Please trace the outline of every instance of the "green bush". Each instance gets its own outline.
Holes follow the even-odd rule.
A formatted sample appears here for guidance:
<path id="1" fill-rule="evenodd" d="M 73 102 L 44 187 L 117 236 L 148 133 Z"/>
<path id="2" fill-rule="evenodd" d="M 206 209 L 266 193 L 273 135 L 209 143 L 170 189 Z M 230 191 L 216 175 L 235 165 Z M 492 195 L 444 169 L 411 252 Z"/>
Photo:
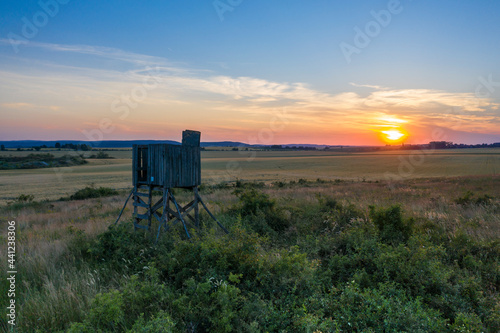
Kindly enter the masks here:
<path id="1" fill-rule="evenodd" d="M 89 156 L 89 159 L 112 159 L 115 157 L 113 157 L 107 153 L 102 151 L 100 151 L 96 154 L 93 154 Z"/>
<path id="2" fill-rule="evenodd" d="M 238 203 L 221 214 L 221 220 L 231 222 L 230 234 L 220 237 L 212 230 L 203 230 L 190 240 L 183 240 L 167 233 L 156 246 L 141 232 L 134 232 L 124 222 L 89 241 L 79 230 L 71 230 L 76 239 L 68 248 L 103 276 L 112 271 L 124 275 L 117 291 L 99 294 L 93 302 L 82 323 L 73 323 L 72 332 L 110 331 L 123 332 L 212 332 L 328 332 L 332 331 L 399 332 L 497 332 L 500 327 L 498 293 L 500 286 L 500 241 L 474 241 L 464 233 L 441 235 L 442 230 L 429 220 L 413 226 L 413 220 L 405 220 L 399 206 L 382 209 L 370 208 L 369 220 L 361 209 L 326 196 L 318 198 L 318 204 L 283 204 L 252 188 L 237 188 Z M 272 222 L 275 216 L 288 226 L 278 232 Z M 295 227 L 296 237 L 288 237 Z"/>
<path id="3" fill-rule="evenodd" d="M 21 194 L 14 200 L 17 202 L 24 202 L 24 203 L 28 202 L 28 203 L 33 201 L 34 199 L 34 195 L 28 194 L 30 195 Z"/>
<path id="4" fill-rule="evenodd" d="M 455 198 L 455 203 L 465 206 L 470 205 L 486 205 L 490 204 L 493 197 L 489 196 L 490 195 L 485 194 L 482 196 L 475 197 L 475 194 L 471 191 L 467 191 L 463 196 L 456 199 Z"/>
<path id="5" fill-rule="evenodd" d="M 113 189 L 105 187 L 102 187 L 96 188 L 92 186 L 88 186 L 83 189 L 79 190 L 72 195 L 67 199 L 61 198 L 61 200 L 81 200 L 93 198 L 105 197 L 109 196 L 118 195 L 117 191 Z"/>
<path id="6" fill-rule="evenodd" d="M 276 200 L 271 200 L 267 194 L 259 192 L 254 189 L 253 189 L 240 192 L 236 192 L 237 197 L 239 198 L 241 207 L 240 208 L 241 213 L 247 215 L 252 214 L 256 214 L 258 210 L 265 212 L 269 212 L 275 209 L 276 204 Z"/>
<path id="7" fill-rule="evenodd" d="M 320 210 L 327 213 L 323 215 L 323 219 L 331 223 L 332 231 L 337 232 L 341 230 L 347 226 L 354 220 L 359 218 L 363 218 L 363 213 L 358 210 L 353 204 L 343 205 L 338 203 L 335 199 L 327 197 L 319 197 Z"/>
<path id="8" fill-rule="evenodd" d="M 459 313 L 456 317 L 455 321 L 451 327 L 452 332 L 457 332 L 478 333 L 483 332 L 483 326 L 480 319 L 476 314 L 472 313 Z"/>
<path id="9" fill-rule="evenodd" d="M 385 210 L 383 209 L 377 209 L 373 206 L 370 206 L 370 217 L 379 230 L 380 237 L 382 241 L 391 244 L 396 245 L 402 242 L 406 242 L 412 234 L 413 220 L 403 221 L 401 210 L 401 206 L 393 206 Z"/>
<path id="10" fill-rule="evenodd" d="M 70 166 L 86 164 L 87 162 L 82 156 L 76 155 L 66 155 L 58 157 L 48 153 L 43 153 L 41 154 L 30 154 L 26 156 L 0 156 L 0 169 L 33 169 L 38 168 L 61 167 L 66 167 Z"/>
<path id="11" fill-rule="evenodd" d="M 412 299 L 403 291 L 398 288 L 396 284 L 390 283 L 381 284 L 378 288 L 362 290 L 356 283 L 350 283 L 342 290 L 338 290 L 332 294 L 332 300 L 328 310 L 328 315 L 335 319 L 335 326 L 331 330 L 353 332 L 363 331 L 370 332 L 441 332 L 446 331 L 446 321 L 440 317 L 438 311 L 427 308 L 420 299 Z"/>
<path id="12" fill-rule="evenodd" d="M 172 320 L 168 314 L 162 311 L 154 316 L 152 316 L 150 320 L 146 321 L 142 316 L 138 319 L 132 328 L 126 333 L 173 333 L 175 326 Z"/>
<path id="13" fill-rule="evenodd" d="M 34 195 L 30 194 L 21 194 L 12 201 L 8 202 L 6 208 L 11 211 L 18 211 L 24 208 L 31 208 L 35 209 L 39 212 L 45 211 L 47 209 L 53 207 L 53 205 L 46 201 L 34 201 Z M 0 207 L 0 211 L 1 211 L 3 207 Z"/>
<path id="14" fill-rule="evenodd" d="M 142 271 L 143 267 L 148 266 L 149 261 L 154 257 L 155 250 L 151 239 L 144 237 L 143 233 L 134 232 L 129 224 L 121 223 L 121 224 L 109 227 L 107 231 L 99 235 L 89 246 L 87 252 L 94 264 L 104 269 L 127 272 L 129 274 L 133 274 Z"/>
<path id="15" fill-rule="evenodd" d="M 116 290 L 114 290 L 107 293 L 97 295 L 93 301 L 90 311 L 88 315 L 83 323 L 76 323 L 71 326 L 68 332 L 70 333 L 93 332 L 119 332 L 123 330 L 124 324 L 125 314 L 123 310 L 123 301 L 121 293 Z"/>
<path id="16" fill-rule="evenodd" d="M 282 232 L 287 229 L 290 225 L 289 221 L 285 218 L 283 216 L 281 209 L 277 208 L 276 201 L 270 198 L 267 194 L 260 192 L 253 188 L 234 192 L 239 199 L 239 203 L 233 208 L 234 211 L 242 215 L 245 220 L 249 224 L 252 229 L 262 235 L 264 234 L 268 234 L 271 230 L 275 232 Z"/>

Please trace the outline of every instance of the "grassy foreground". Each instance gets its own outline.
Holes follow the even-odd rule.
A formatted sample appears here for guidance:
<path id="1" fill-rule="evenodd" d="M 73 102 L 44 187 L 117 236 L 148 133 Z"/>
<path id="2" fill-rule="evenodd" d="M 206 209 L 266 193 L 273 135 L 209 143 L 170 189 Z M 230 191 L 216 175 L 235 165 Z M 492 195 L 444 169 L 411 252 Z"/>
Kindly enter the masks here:
<path id="1" fill-rule="evenodd" d="M 46 202 L 26 202 L 0 208 L 2 244 L 6 244 L 6 220 L 17 221 L 17 275 L 18 332 L 356 332 L 497 332 L 500 328 L 500 241 L 500 196 L 499 177 L 481 177 L 414 179 L 388 185 L 384 182 L 322 181 L 276 182 L 271 185 L 238 182 L 234 187 L 209 186 L 202 188 L 202 196 L 219 219 L 230 231 L 229 235 L 222 234 L 206 215 L 202 215 L 203 231 L 187 241 L 179 228 L 163 237 L 155 247 L 149 236 L 131 231 L 131 208 L 126 211 L 119 226 L 109 228 L 118 214 L 126 194 L 94 199 Z M 7 295 L 1 292 L 1 308 L 6 309 Z M 6 262 L 1 260 L 1 274 L 7 271 Z M 7 290 L 6 279 L 2 276 L 1 290 Z M 176 196 L 187 201 L 186 193 L 179 192 Z M 5 315 L 1 316 L 2 329 L 6 329 Z"/>

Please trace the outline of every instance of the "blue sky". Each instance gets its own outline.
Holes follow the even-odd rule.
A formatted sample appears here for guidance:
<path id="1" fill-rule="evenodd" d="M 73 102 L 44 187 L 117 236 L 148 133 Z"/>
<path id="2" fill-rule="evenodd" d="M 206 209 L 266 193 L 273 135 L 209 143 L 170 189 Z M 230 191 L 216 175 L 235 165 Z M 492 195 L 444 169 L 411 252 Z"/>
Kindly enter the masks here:
<path id="1" fill-rule="evenodd" d="M 408 142 L 428 142 L 437 128 L 445 132 L 444 138 L 456 142 L 476 143 L 500 141 L 500 83 L 498 60 L 500 55 L 500 1 L 444 1 L 267 1 L 231 0 L 209 1 L 104 1 L 48 0 L 44 1 L 1 1 L 0 6 L 0 108 L 2 119 L 0 139 L 88 139 L 87 132 L 106 139 L 176 139 L 183 128 L 201 128 L 205 139 L 218 140 L 262 141 L 277 143 L 375 144 L 379 129 L 400 128 L 409 133 Z M 368 45 L 351 54 L 349 63 L 341 48 L 342 43 L 357 47 L 355 27 L 366 33 L 370 25 L 379 29 L 372 30 Z M 136 98 L 118 113 L 116 107 L 125 105 L 121 96 L 129 95 L 149 79 L 158 81 L 146 89 L 146 97 Z M 390 13 L 390 21 L 384 26 L 376 21 L 372 13 Z M 26 24 L 36 24 L 38 19 L 37 32 L 26 35 Z M 113 129 L 102 130 L 102 119 L 111 120 Z M 277 115 L 283 126 L 269 125 Z M 22 44 L 12 47 L 12 39 L 23 38 Z M 273 134 L 263 139 L 264 132 Z M 278 115 L 286 113 L 285 121 Z M 483 84 L 490 81 L 489 89 Z"/>

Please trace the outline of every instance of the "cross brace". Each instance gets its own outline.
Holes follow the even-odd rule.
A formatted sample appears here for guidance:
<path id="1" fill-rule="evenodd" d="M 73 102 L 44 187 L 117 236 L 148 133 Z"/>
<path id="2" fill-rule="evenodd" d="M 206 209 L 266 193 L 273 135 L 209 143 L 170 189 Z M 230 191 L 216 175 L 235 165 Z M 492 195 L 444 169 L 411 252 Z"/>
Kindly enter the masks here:
<path id="1" fill-rule="evenodd" d="M 199 216 L 199 203 L 206 210 L 209 215 L 222 229 L 225 233 L 229 233 L 227 229 L 217 220 L 207 207 L 199 195 L 197 187 L 193 187 L 194 199 L 184 206 L 180 206 L 170 188 L 161 188 L 163 196 L 156 203 L 152 204 L 152 187 L 148 187 L 148 193 L 139 192 L 139 188 L 135 187 L 132 191 L 125 202 L 124 206 L 115 224 L 118 222 L 129 199 L 133 196 L 134 216 L 134 229 L 139 229 L 152 231 L 151 226 L 153 216 L 158 222 L 158 227 L 156 241 L 158 241 L 162 228 L 166 232 L 173 226 L 180 222 L 183 226 L 185 232 L 188 238 L 192 238 L 188 230 L 188 226 L 196 229 L 200 229 Z M 138 209 L 145 209 L 146 213 L 140 213 Z M 147 225 L 141 224 L 142 221 L 147 221 Z M 186 222 L 187 217 L 193 224 Z M 194 209 L 194 216 L 190 214 Z"/>

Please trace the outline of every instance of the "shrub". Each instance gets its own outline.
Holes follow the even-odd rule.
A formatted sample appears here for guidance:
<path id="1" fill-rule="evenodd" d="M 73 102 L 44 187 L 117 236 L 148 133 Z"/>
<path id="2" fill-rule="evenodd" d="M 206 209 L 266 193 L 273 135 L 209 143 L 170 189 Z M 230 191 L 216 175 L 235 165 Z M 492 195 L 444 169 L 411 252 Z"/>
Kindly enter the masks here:
<path id="1" fill-rule="evenodd" d="M 67 199 L 61 198 L 61 200 L 82 200 L 86 199 L 103 197 L 116 195 L 119 193 L 115 190 L 110 188 L 104 187 L 102 187 L 96 188 L 92 186 L 88 186 L 83 189 L 79 190 L 72 195 Z"/>
<path id="2" fill-rule="evenodd" d="M 130 230 L 130 225 L 123 223 L 116 226 L 112 226 L 105 232 L 99 235 L 95 241 L 89 245 L 88 253 L 91 259 L 95 264 L 107 269 L 118 271 L 127 271 L 128 274 L 135 274 L 143 269 L 153 257 L 154 253 L 152 241 L 144 236 L 143 233 L 137 232 Z"/>
<path id="3" fill-rule="evenodd" d="M 490 202 L 494 198 L 486 194 L 482 195 L 484 196 L 475 197 L 475 194 L 471 191 L 467 191 L 463 196 L 456 199 L 455 198 L 455 203 L 456 203 L 463 206 L 470 205 L 486 205 L 490 204 Z"/>
<path id="4" fill-rule="evenodd" d="M 275 187 L 282 188 L 286 186 L 286 182 L 280 181 L 276 181 L 271 184 Z"/>
<path id="5" fill-rule="evenodd" d="M 239 204 L 233 209 L 238 213 L 247 218 L 246 221 L 248 221 L 253 229 L 253 230 L 261 234 L 269 233 L 267 231 L 267 226 L 276 232 L 282 232 L 291 224 L 282 216 L 281 209 L 276 208 L 276 200 L 270 199 L 267 194 L 260 192 L 253 188 L 240 191 L 236 191 L 234 192 L 239 199 Z"/>
<path id="6" fill-rule="evenodd" d="M 71 326 L 68 332 L 70 333 L 93 332 L 114 332 L 123 331 L 125 315 L 123 309 L 123 301 L 121 293 L 116 290 L 114 290 L 107 293 L 97 295 L 93 301 L 90 311 L 85 319 L 83 323 L 76 323 Z"/>
<path id="7" fill-rule="evenodd" d="M 89 156 L 89 159 L 112 159 L 115 157 L 113 157 L 107 153 L 102 151 L 100 151 L 96 154 L 93 154 Z"/>
<path id="8" fill-rule="evenodd" d="M 94 300 L 88 317 L 89 321 L 94 328 L 101 328 L 109 330 L 116 330 L 123 324 L 124 318 L 124 314 L 122 310 L 123 304 L 123 299 L 121 294 L 116 290 L 114 290 L 104 294 L 98 294 Z"/>
<path id="9" fill-rule="evenodd" d="M 30 208 L 37 209 L 39 213 L 45 209 L 43 208 L 50 208 L 54 206 L 46 201 L 34 201 L 34 195 L 28 194 L 21 194 L 12 201 L 6 203 L 9 210 L 13 211 L 17 211 L 26 208 Z"/>
<path id="10" fill-rule="evenodd" d="M 276 204 L 276 200 L 271 200 L 267 194 L 259 192 L 254 189 L 249 190 L 237 193 L 236 194 L 240 201 L 241 206 L 240 209 L 241 213 L 247 215 L 252 214 L 256 214 L 258 210 L 265 212 L 270 212 L 275 208 Z"/>
<path id="11" fill-rule="evenodd" d="M 74 227 L 67 228 L 69 254 L 56 264 L 68 273 L 67 265 L 87 267 L 93 278 L 101 282 L 81 297 L 80 287 L 63 288 L 46 279 L 44 271 L 37 271 L 41 281 L 48 281 L 45 293 L 34 290 L 41 287 L 31 282 L 25 295 L 22 320 L 27 331 L 36 325 L 40 331 L 61 331 L 72 321 L 82 321 L 71 325 L 70 332 L 279 332 L 327 332 L 334 331 L 397 332 L 401 331 L 422 332 L 497 332 L 500 328 L 500 304 L 497 299 L 500 288 L 500 241 L 478 241 L 463 232 L 447 233 L 438 225 L 421 216 L 415 228 L 412 220 L 405 220 L 399 205 L 383 209 L 370 207 L 369 217 L 357 206 L 346 204 L 327 196 L 318 196 L 318 204 L 313 204 L 308 200 L 303 203 L 287 198 L 278 201 L 242 181 L 234 191 L 240 201 L 219 216 L 224 225 L 231 225 L 230 234 L 222 237 L 214 230 L 203 229 L 189 240 L 183 240 L 170 233 L 164 234 L 156 246 L 143 232 L 133 232 L 130 223 L 114 226 L 94 239 Z M 57 306 L 47 297 L 57 289 Z M 47 309 L 34 310 L 47 299 Z M 82 278 L 78 286 L 87 284 L 88 278 Z M 41 311 L 51 314 L 40 320 Z M 28 301 L 38 294 L 36 302 Z M 83 272 L 75 267 L 75 274 Z"/>
<path id="12" fill-rule="evenodd" d="M 131 330 L 127 331 L 127 333 L 170 333 L 174 332 L 175 327 L 174 323 L 168 314 L 162 311 L 160 312 L 153 316 L 152 316 L 150 320 L 146 321 L 143 316 L 138 319 L 134 325 Z"/>
<path id="13" fill-rule="evenodd" d="M 374 206 L 370 206 L 370 217 L 379 230 L 379 234 L 382 241 L 391 244 L 395 245 L 408 240 L 412 233 L 413 220 L 403 221 L 401 211 L 401 207 L 396 205 L 385 210 L 381 209 L 377 210 Z"/>
<path id="14" fill-rule="evenodd" d="M 132 275 L 122 291 L 123 306 L 127 313 L 126 323 L 128 327 L 132 325 L 139 316 L 143 315 L 148 318 L 156 314 L 158 310 L 164 308 L 165 304 L 169 304 L 174 298 L 173 294 L 168 285 L 161 282 L 159 276 L 159 271 L 154 267 L 152 261 L 148 266 L 144 266 L 142 272 Z"/>
<path id="15" fill-rule="evenodd" d="M 361 331 L 372 332 L 441 332 L 446 331 L 446 321 L 439 316 L 439 312 L 428 308 L 418 299 L 411 299 L 407 294 L 392 283 L 381 284 L 378 288 L 362 290 L 356 283 L 349 283 L 345 288 L 334 293 L 328 315 L 337 319 L 335 325 L 331 330 L 353 332 Z"/>
<path id="16" fill-rule="evenodd" d="M 21 194 L 14 200 L 17 202 L 21 202 L 25 203 L 28 202 L 28 203 L 33 201 L 34 199 L 34 195 L 28 194 L 30 195 Z"/>
<path id="17" fill-rule="evenodd" d="M 76 165 L 81 165 L 88 162 L 80 156 L 68 155 L 57 157 L 51 154 L 46 153 L 44 154 L 30 154 L 26 156 L 0 156 L 0 169 L 30 169 L 39 168 L 60 167 L 64 167 Z"/>
<path id="18" fill-rule="evenodd" d="M 451 328 L 453 332 L 473 333 L 477 333 L 484 332 L 484 329 L 480 319 L 476 314 L 472 313 L 459 313 L 456 318 Z"/>
<path id="19" fill-rule="evenodd" d="M 327 196 L 317 196 L 318 200 L 321 207 L 321 210 L 327 212 L 336 209 L 339 205 L 336 200 L 331 197 Z"/>

